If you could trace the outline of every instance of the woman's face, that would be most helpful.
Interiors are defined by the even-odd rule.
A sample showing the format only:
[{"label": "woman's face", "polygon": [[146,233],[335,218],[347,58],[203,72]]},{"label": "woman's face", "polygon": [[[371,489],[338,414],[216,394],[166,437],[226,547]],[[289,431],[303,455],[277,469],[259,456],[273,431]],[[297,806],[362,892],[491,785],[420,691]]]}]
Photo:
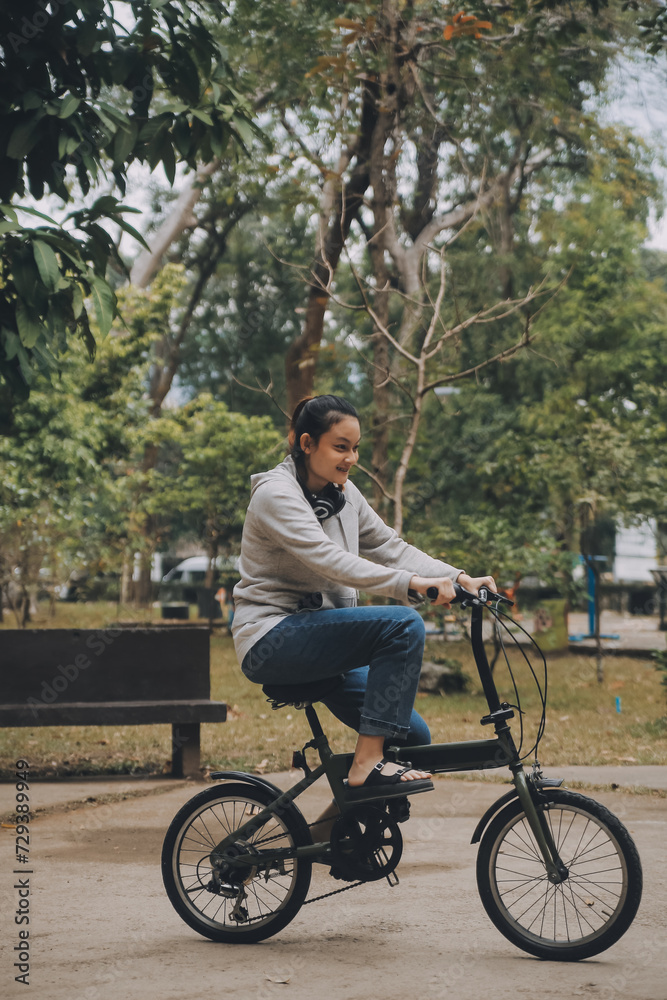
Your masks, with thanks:
[{"label": "woman's face", "polygon": [[358,462],[358,446],[360,438],[360,426],[357,418],[346,416],[321,435],[317,443],[307,434],[301,435],[300,444],[305,454],[305,462],[307,474],[306,485],[313,492],[323,489],[328,483],[335,483],[342,486],[346,483],[350,470]]}]

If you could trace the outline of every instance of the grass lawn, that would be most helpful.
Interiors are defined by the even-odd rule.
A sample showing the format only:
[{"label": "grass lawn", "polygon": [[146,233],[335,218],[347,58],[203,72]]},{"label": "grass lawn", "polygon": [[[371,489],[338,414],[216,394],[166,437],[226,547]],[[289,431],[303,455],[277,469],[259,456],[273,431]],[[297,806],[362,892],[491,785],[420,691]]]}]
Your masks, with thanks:
[{"label": "grass lawn", "polygon": [[[547,727],[538,755],[545,766],[576,764],[667,764],[667,703],[659,675],[650,661],[609,656],[605,661],[605,682],[597,684],[594,659],[586,655],[550,658]],[[269,772],[289,768],[293,748],[300,747],[310,736],[304,714],[290,708],[272,712],[259,687],[246,680],[239,669],[230,637],[216,630],[211,639],[211,698],[228,702],[229,714],[227,723],[202,725],[202,761],[205,769],[228,768]],[[122,727],[26,727],[0,730],[0,778],[13,775],[16,758],[26,757],[34,777],[109,774],[164,773],[170,770],[170,727],[165,725]],[[491,734],[478,723],[487,710],[468,644],[463,642],[447,642],[446,654],[457,659],[471,679],[469,692],[445,696],[418,695],[417,708],[431,727],[433,740],[441,742],[485,738]],[[157,618],[158,611],[119,610],[115,604],[57,604],[53,619],[45,607],[33,627],[60,628],[98,628],[119,618],[142,620]],[[520,653],[511,659],[516,672],[526,731],[525,751],[531,746],[540,711],[539,696]],[[355,736],[322,708],[322,721],[335,750],[352,750]],[[505,668],[499,664],[496,677],[503,698],[515,704],[515,697]],[[6,613],[0,631],[5,628],[15,628],[13,617]],[[518,719],[513,720],[513,733],[519,737]],[[441,640],[431,640],[442,651]],[[539,677],[541,662],[534,662]],[[615,709],[619,697],[621,713]]]}]

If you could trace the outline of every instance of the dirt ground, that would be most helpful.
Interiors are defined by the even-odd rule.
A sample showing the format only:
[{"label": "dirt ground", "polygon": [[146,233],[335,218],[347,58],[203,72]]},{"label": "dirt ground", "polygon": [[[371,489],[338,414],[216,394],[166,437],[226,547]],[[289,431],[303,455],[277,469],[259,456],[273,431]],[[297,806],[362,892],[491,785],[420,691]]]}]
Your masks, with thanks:
[{"label": "dirt ground", "polygon": [[[15,830],[0,830],[0,865],[2,893],[1,997],[32,995],[45,1000],[136,1000],[208,1000],[219,997],[249,1000],[311,1000],[321,994],[336,1000],[378,997],[384,1000],[476,1000],[480,997],[613,1000],[660,1000],[667,998],[667,874],[664,861],[667,838],[667,800],[618,791],[590,793],[623,819],[635,839],[645,868],[645,893],[636,921],[620,942],[598,957],[576,964],[539,962],[514,947],[490,924],[477,895],[474,870],[477,849],[468,842],[481,812],[507,789],[497,783],[439,779],[434,792],[413,798],[413,819],[402,827],[406,845],[399,869],[400,885],[392,888],[383,880],[304,907],[285,931],[260,945],[216,945],[187,928],[172,908],[162,886],[159,861],[162,840],[173,814],[198,788],[180,785],[162,794],[38,815],[31,824],[30,867],[15,863]],[[13,922],[19,898],[18,880],[30,878],[30,990],[14,980],[20,926]],[[340,887],[320,865],[315,867],[311,897]],[[303,810],[311,821],[326,801],[325,787],[310,790]]]}]

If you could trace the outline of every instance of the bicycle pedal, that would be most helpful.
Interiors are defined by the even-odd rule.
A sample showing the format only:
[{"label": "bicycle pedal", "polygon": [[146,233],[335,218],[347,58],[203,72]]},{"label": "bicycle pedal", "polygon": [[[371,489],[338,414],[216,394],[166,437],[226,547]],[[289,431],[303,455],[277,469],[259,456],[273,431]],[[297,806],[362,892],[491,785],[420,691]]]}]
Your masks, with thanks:
[{"label": "bicycle pedal", "polygon": [[385,877],[390,887],[396,887],[399,883],[399,879],[395,871],[390,871]]},{"label": "bicycle pedal", "polygon": [[339,869],[334,866],[332,866],[329,871],[329,875],[336,880],[349,882],[354,880],[343,874]]},{"label": "bicycle pedal", "polygon": [[395,822],[400,823],[406,822],[410,816],[410,803],[407,797],[387,801],[387,812]]}]

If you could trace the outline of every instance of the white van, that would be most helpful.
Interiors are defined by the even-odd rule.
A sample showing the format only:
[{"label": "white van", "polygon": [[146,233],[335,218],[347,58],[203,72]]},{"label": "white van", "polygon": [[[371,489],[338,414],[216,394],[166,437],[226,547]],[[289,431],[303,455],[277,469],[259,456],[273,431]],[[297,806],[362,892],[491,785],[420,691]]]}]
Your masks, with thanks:
[{"label": "white van", "polygon": [[[162,583],[178,583],[186,585],[203,585],[209,564],[209,556],[192,556],[184,560],[166,574],[162,579]],[[216,560],[216,575],[223,572],[234,573],[238,571],[239,557],[225,557],[219,556]]]}]

